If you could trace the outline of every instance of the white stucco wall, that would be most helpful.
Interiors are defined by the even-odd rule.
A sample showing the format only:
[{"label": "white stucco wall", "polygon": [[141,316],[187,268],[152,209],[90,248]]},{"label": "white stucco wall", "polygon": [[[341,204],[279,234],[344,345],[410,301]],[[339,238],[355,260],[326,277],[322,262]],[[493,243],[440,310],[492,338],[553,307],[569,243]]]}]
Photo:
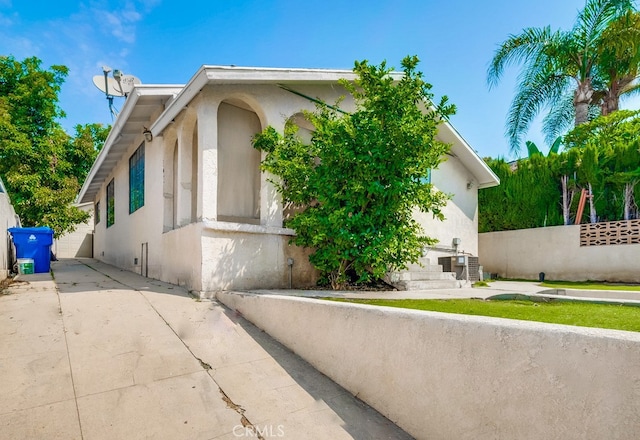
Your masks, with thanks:
[{"label": "white stucco wall", "polygon": [[[95,225],[94,248],[94,258],[101,260],[127,270],[139,273],[146,265],[142,256],[147,254],[143,249],[143,243],[149,243],[149,275],[160,273],[164,251],[160,247],[163,222],[163,213],[162,173],[163,167],[161,151],[154,147],[155,143],[146,143],[145,148],[145,197],[144,206],[129,214],[129,158],[144,141],[141,133],[123,156],[103,185],[96,199],[100,201],[100,222]],[[107,228],[107,213],[106,186],[114,178],[115,220],[113,225]]]},{"label": "white stucco wall", "polygon": [[[308,252],[289,246],[290,232],[281,232],[283,211],[279,196],[265,173],[259,174],[259,187],[242,173],[241,164],[257,169],[259,163],[250,156],[254,151],[247,149],[247,136],[270,125],[282,132],[287,120],[303,110],[315,110],[315,104],[274,84],[218,84],[206,86],[145,148],[145,205],[129,215],[129,158],[144,140],[142,133],[131,135],[131,143],[104,182],[94,202],[100,201],[101,221],[95,225],[94,257],[122,268],[181,285],[200,292],[261,287],[288,287],[288,258],[294,258],[293,286],[313,285],[317,277],[305,257]],[[442,191],[456,194],[444,211],[447,220],[443,223],[432,220],[430,214],[422,217],[427,235],[437,238],[449,248],[454,237],[462,238],[461,250],[475,255],[477,251],[477,187],[465,187],[473,179],[457,157],[450,157],[432,175],[433,183]],[[310,85],[301,83],[294,86],[298,92],[333,103],[346,92],[336,84]],[[106,229],[106,185],[115,178],[115,224]],[[236,146],[244,148],[244,153],[230,162],[228,153]],[[340,104],[346,110],[353,108],[353,101],[349,97]],[[246,230],[246,226],[258,226],[258,230]],[[221,104],[225,110],[221,117],[218,113]],[[158,109],[148,127],[163,109]],[[236,112],[243,116],[229,120]],[[148,246],[148,262],[144,260],[147,254],[144,246]],[[240,259],[231,261],[229,254]]]},{"label": "white stucco wall", "polygon": [[10,254],[10,239],[7,230],[18,225],[17,218],[9,197],[5,191],[2,181],[0,179],[0,280],[4,280],[8,275],[11,270],[10,265],[12,258]]},{"label": "white stucco wall", "polygon": [[[423,225],[426,235],[439,240],[434,250],[429,251],[425,257],[432,264],[437,264],[438,257],[451,255],[450,252],[440,251],[436,249],[452,248],[453,238],[461,238],[461,243],[457,251],[478,256],[477,228],[478,224],[478,212],[477,208],[478,190],[471,174],[464,166],[458,158],[447,156],[445,161],[441,163],[439,167],[432,172],[432,183],[439,190],[452,196],[447,205],[442,211],[445,217],[445,222],[434,219],[432,214],[416,212],[415,217]],[[472,184],[467,187],[468,182]]]},{"label": "white stucco wall", "polygon": [[268,333],[329,377],[380,412],[416,438],[433,440],[556,439],[574,440],[597,439],[636,440],[640,431],[640,369],[640,333],[586,328],[485,317],[458,315],[339,303],[303,298],[223,292],[216,296],[219,300]]},{"label": "white stucco wall", "polygon": [[[288,288],[290,280],[293,288],[314,285],[317,280],[317,274],[308,261],[308,252],[288,243],[292,232],[251,225],[236,226],[222,222],[210,222],[203,231],[202,248],[203,262],[202,266],[204,295],[209,297],[216,291],[232,289],[271,288]],[[290,270],[288,262],[289,257],[293,259],[293,265]]]},{"label": "white stucco wall", "polygon": [[640,273],[637,256],[640,255],[640,245],[636,244],[580,247],[580,225],[574,225],[486,233],[479,234],[480,261],[486,272],[495,273],[502,277],[511,278],[538,279],[540,272],[544,272],[547,280],[556,280],[579,281],[591,280],[640,283]]},{"label": "white stucco wall", "polygon": [[52,250],[57,258],[89,258],[93,257],[93,234],[94,226],[93,203],[89,203],[78,206],[81,210],[88,212],[90,216],[86,223],[78,224],[73,232],[64,235],[54,240]]}]

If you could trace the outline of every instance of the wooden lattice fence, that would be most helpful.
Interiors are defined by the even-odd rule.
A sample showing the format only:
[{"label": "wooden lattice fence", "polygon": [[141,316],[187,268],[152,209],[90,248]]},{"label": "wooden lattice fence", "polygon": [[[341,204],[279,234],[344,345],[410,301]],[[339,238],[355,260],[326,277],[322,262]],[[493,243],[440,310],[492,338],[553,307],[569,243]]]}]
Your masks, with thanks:
[{"label": "wooden lattice fence", "polygon": [[597,223],[585,224],[580,225],[580,246],[593,246],[610,245],[633,244],[640,244],[640,219],[633,219],[635,220],[618,221]]}]

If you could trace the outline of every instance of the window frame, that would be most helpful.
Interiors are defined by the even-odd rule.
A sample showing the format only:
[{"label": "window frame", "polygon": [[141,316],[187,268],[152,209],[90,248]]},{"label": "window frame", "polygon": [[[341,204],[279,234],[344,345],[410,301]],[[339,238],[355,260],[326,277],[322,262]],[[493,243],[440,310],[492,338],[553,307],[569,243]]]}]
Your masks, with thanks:
[{"label": "window frame", "polygon": [[95,203],[94,210],[94,225],[95,225],[99,224],[101,219],[100,214],[100,200],[99,200]]},{"label": "window frame", "polygon": [[143,142],[129,158],[129,214],[132,214],[144,206],[145,166],[145,143]]},{"label": "window frame", "polygon": [[108,228],[115,224],[115,181],[113,177],[107,185],[106,190],[106,227]]}]

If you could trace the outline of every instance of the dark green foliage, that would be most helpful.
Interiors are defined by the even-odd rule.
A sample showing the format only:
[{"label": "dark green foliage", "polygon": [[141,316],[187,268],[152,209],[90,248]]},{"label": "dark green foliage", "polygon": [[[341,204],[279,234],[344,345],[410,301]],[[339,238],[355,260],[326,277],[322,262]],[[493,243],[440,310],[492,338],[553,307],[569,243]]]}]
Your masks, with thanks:
[{"label": "dark green foliage", "polygon": [[537,154],[528,159],[518,162],[516,170],[502,159],[491,159],[487,161],[489,165],[501,180],[500,186],[484,189],[479,192],[479,232],[484,232],[519,229],[558,225],[562,224],[562,213],[560,207],[561,194],[557,175],[549,165],[550,160],[555,160],[555,156],[545,157]]},{"label": "dark green foliage", "polygon": [[[521,160],[512,167],[501,159],[486,161],[501,179],[501,186],[482,190],[479,194],[479,231],[484,232],[528,228],[563,224],[561,180],[566,175],[569,195],[573,193],[575,197],[570,205],[571,222],[575,222],[579,191],[591,185],[594,196],[594,221],[613,221],[640,217],[636,202],[640,194],[640,111],[618,111],[606,116],[601,116],[590,122],[578,126],[564,137],[566,151],[560,154],[551,154],[547,157],[535,153],[528,159]],[[586,207],[582,222],[589,221],[589,208]]]},{"label": "dark green foliage", "polygon": [[279,178],[275,183],[285,203],[292,203],[301,209],[286,224],[296,231],[295,244],[315,249],[309,260],[328,278],[334,288],[344,288],[349,273],[355,273],[358,283],[382,277],[387,271],[401,269],[411,262],[417,262],[424,246],[436,241],[426,236],[412,215],[414,207],[442,219],[441,208],[445,205],[447,196],[435,190],[426,178],[430,170],[437,167],[450,146],[434,140],[440,120],[454,113],[444,98],[436,109],[426,108],[432,100],[431,87],[416,70],[418,62],[417,57],[406,57],[402,63],[404,75],[398,82],[383,62],[380,66],[372,66],[365,61],[356,63],[354,70],[358,77],[354,84],[345,81],[341,83],[355,99],[356,109],[352,114],[336,110],[336,106],[318,104],[316,111],[305,115],[315,128],[311,142],[306,145],[297,135],[295,126],[289,125],[282,136],[270,127],[255,138],[255,147],[268,153],[261,167]]},{"label": "dark green foliage", "polygon": [[17,213],[25,226],[50,226],[57,236],[72,230],[77,223],[86,221],[88,214],[71,205],[74,200],[87,173],[108,133],[108,129],[97,125],[76,126],[76,138],[71,138],[56,121],[65,114],[57,105],[60,88],[68,71],[65,66],[52,66],[49,71],[41,69],[39,59],[32,57],[20,62],[11,57],[0,57],[0,171]]}]

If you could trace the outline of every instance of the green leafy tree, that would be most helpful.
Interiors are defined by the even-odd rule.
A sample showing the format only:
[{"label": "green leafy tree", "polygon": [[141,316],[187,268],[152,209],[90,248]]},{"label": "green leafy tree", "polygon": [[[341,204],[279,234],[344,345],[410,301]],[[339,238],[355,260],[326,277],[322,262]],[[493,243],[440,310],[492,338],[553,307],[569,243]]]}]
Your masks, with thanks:
[{"label": "green leafy tree", "polygon": [[20,62],[11,57],[0,57],[0,173],[3,177],[17,213],[25,226],[50,226],[57,236],[73,230],[77,224],[87,220],[88,214],[71,205],[87,172],[106,136],[106,130],[94,125],[76,126],[76,138],[70,137],[56,120],[65,116],[58,104],[58,95],[68,71],[65,66],[53,66],[48,70],[41,69],[41,61],[33,57]]},{"label": "green leafy tree", "polygon": [[599,152],[597,146],[590,141],[581,152],[580,158],[577,169],[578,177],[587,188],[589,204],[589,223],[597,223],[597,214],[594,187],[595,185],[598,189],[602,189],[602,175],[599,162]]},{"label": "green leafy tree", "polygon": [[88,174],[110,131],[111,127],[100,124],[92,123],[90,124],[78,125],[74,126],[75,134],[72,140],[67,145],[66,157],[68,162],[71,166],[69,170],[69,174],[77,179],[80,184],[84,183],[85,178]]},{"label": "green leafy tree", "polygon": [[293,203],[301,209],[286,224],[297,232],[293,241],[298,245],[315,249],[310,258],[311,263],[323,273],[334,289],[345,288],[352,273],[357,283],[383,277],[388,271],[406,268],[408,263],[417,263],[424,246],[435,243],[434,239],[428,237],[413,217],[414,209],[432,213],[436,218],[443,219],[442,209],[448,197],[434,188],[427,179],[430,171],[438,166],[449,147],[435,139],[440,121],[455,111],[444,97],[437,107],[432,106],[431,85],[424,81],[422,73],[417,71],[418,57],[406,57],[402,62],[404,75],[398,81],[384,63],[379,66],[370,65],[367,61],[356,62],[354,70],[358,78],[352,83],[345,81],[340,82],[355,99],[356,109],[350,114],[338,109],[339,103],[334,106],[318,103],[315,112],[307,112],[306,117],[315,129],[310,142],[304,143],[290,124],[282,135],[270,127],[255,138],[255,147],[267,153],[261,167],[279,178],[274,182],[285,203]]},{"label": "green leafy tree", "polygon": [[627,219],[632,218],[635,214],[635,195],[640,169],[640,111],[619,110],[606,116],[599,117],[587,123],[575,128],[565,136],[565,141],[568,147],[582,155],[582,162],[590,163],[590,175],[593,180],[601,182],[600,191],[601,209],[604,213],[603,218],[610,220]]},{"label": "green leafy tree", "polygon": [[[518,151],[521,137],[528,129],[534,118],[545,108],[552,109],[543,122],[543,129],[549,141],[559,135],[567,126],[569,118],[573,118],[575,126],[588,121],[598,109],[597,88],[605,89],[613,77],[605,77],[603,68],[598,65],[607,61],[607,66],[613,66],[613,56],[603,57],[604,48],[610,42],[610,37],[603,38],[603,33],[609,24],[634,9],[634,0],[587,0],[584,8],[579,13],[574,27],[569,31],[552,31],[550,27],[524,29],[520,34],[512,35],[497,48],[488,70],[488,81],[490,86],[495,86],[508,66],[514,64],[522,64],[516,92],[507,117],[507,135],[513,153]],[[615,65],[616,77],[632,75],[637,66],[620,61]],[[635,38],[632,33],[617,32],[617,37]]]}]

